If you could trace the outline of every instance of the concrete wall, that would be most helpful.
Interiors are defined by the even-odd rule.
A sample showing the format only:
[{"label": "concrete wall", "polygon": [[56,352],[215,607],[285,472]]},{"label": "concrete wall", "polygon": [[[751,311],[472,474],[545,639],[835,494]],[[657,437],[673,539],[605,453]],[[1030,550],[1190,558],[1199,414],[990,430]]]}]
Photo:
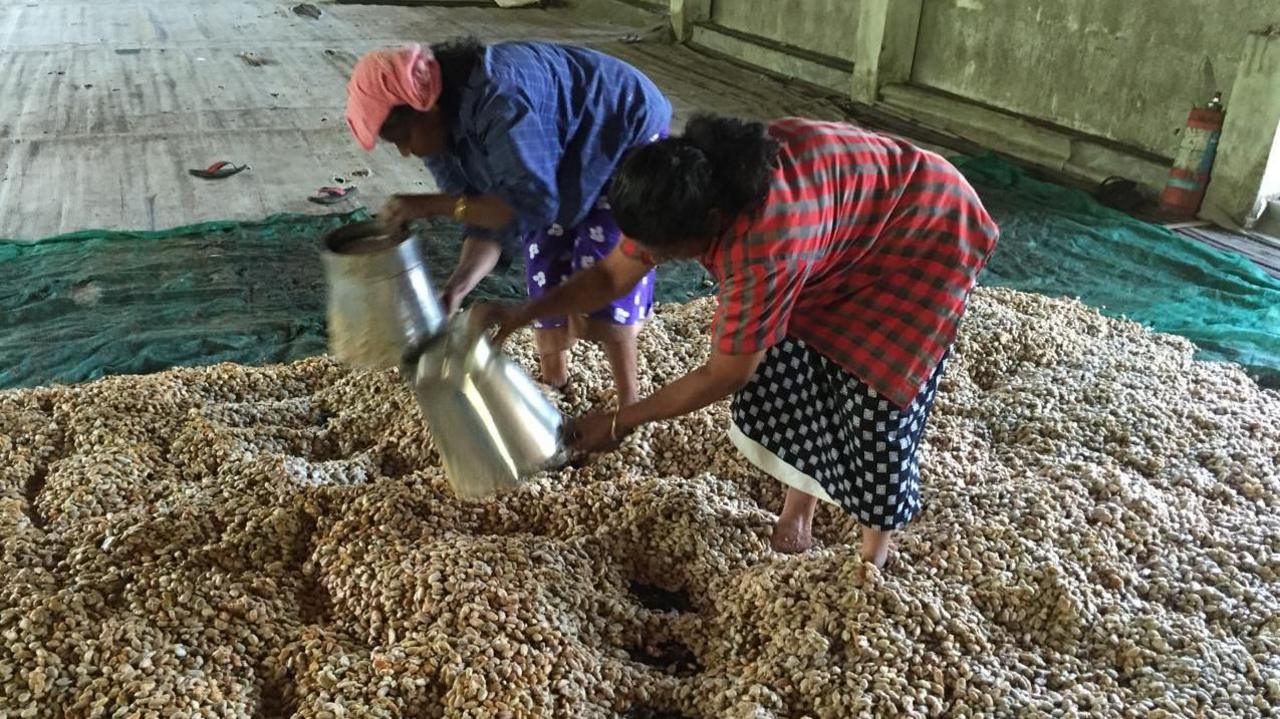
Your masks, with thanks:
[{"label": "concrete wall", "polygon": [[1206,101],[1218,90],[1229,94],[1243,53],[1245,33],[1280,21],[1280,3],[1276,0],[1162,0],[1158,1],[1104,0],[1061,0],[1034,2],[1023,0],[924,0],[912,81],[1007,110],[1127,144],[1166,157],[1174,156],[1189,107]]},{"label": "concrete wall", "polygon": [[1115,174],[1134,179],[1156,193],[1164,186],[1190,110],[1221,91],[1226,101],[1227,121],[1205,207],[1205,217],[1247,224],[1257,217],[1258,197],[1277,192],[1277,169],[1266,161],[1275,140],[1276,108],[1280,106],[1280,71],[1274,70],[1273,46],[1280,42],[1280,0],[732,0],[670,0],[673,24],[680,40],[849,95],[855,100],[1092,183]]},{"label": "concrete wall", "polygon": [[1268,196],[1278,190],[1275,161],[1280,125],[1280,27],[1275,33],[1251,33],[1242,44],[1242,58],[1234,84],[1236,99],[1228,108],[1217,158],[1203,208],[1204,215],[1220,223],[1251,226],[1263,212]]},{"label": "concrete wall", "polygon": [[725,27],[805,49],[821,54],[850,61],[854,59],[859,0],[712,0],[711,17],[714,22]]},{"label": "concrete wall", "polygon": [[[1280,125],[1278,125],[1260,188],[1260,194],[1263,199],[1270,201],[1280,200]],[[1279,86],[1276,93],[1280,93]]]}]

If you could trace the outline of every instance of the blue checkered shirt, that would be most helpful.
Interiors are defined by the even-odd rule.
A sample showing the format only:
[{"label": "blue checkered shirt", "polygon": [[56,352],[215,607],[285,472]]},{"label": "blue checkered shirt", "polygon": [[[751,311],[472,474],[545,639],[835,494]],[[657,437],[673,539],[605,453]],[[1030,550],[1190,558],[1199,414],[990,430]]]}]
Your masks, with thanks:
[{"label": "blue checkered shirt", "polygon": [[512,42],[489,46],[482,64],[473,73],[462,96],[458,121],[452,126],[450,149],[425,161],[442,191],[451,194],[495,194],[515,209],[518,218],[508,227],[496,233],[468,226],[466,235],[498,240],[509,257],[519,251],[522,237],[555,224],[570,228],[582,222],[601,194],[628,149],[653,141],[669,129],[672,113],[670,102],[643,73],[619,59],[588,49],[535,42]]}]

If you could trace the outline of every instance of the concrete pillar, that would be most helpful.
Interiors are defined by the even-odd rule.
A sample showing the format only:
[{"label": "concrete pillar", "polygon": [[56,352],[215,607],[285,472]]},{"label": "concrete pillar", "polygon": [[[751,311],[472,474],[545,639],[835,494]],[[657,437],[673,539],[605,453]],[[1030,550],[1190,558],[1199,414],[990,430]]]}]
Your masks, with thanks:
[{"label": "concrete pillar", "polygon": [[1217,155],[1201,213],[1203,217],[1227,226],[1252,227],[1265,207],[1266,195],[1280,191],[1274,184],[1278,181],[1275,171],[1268,172],[1268,165],[1277,161],[1273,156],[1280,144],[1280,29],[1250,33],[1226,106],[1227,112]]},{"label": "concrete pillar", "polygon": [[673,29],[678,41],[687,42],[692,34],[692,28],[695,23],[711,19],[712,0],[670,0],[670,16]]},{"label": "concrete pillar", "polygon": [[859,19],[855,36],[856,50],[852,82],[852,96],[855,101],[872,104],[879,100],[881,88],[887,85],[904,83],[910,80],[922,10],[923,0],[861,0],[859,7]]}]

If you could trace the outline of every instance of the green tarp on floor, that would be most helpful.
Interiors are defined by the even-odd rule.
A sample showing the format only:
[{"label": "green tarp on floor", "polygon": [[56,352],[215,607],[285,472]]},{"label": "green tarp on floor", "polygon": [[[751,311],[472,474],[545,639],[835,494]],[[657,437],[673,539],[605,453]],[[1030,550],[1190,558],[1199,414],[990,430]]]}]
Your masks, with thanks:
[{"label": "green tarp on floor", "polygon": [[314,248],[315,237],[344,223],[346,217],[279,216],[259,223],[208,223],[161,233],[82,232],[32,243],[0,242],[0,387],[19,387],[83,381],[111,374],[154,372],[173,366],[206,364],[228,361],[255,364],[290,360],[324,352],[324,282]]},{"label": "green tarp on floor", "polygon": [[[0,389],[77,382],[114,374],[148,373],[176,366],[193,366],[227,361],[250,364],[290,361],[326,352],[325,281],[318,253],[318,239],[345,222],[363,218],[364,214],[326,216],[277,216],[258,223],[213,222],[162,232],[121,232],[87,231],[34,242],[0,241]],[[683,301],[708,291],[705,274],[698,266],[682,265],[662,269],[656,288],[661,301]],[[428,259],[439,280],[451,270],[460,244],[456,227],[442,223],[425,226]],[[486,279],[472,295],[479,299],[515,299],[523,296],[523,270],[518,266]]]},{"label": "green tarp on floor", "polygon": [[1008,162],[992,156],[957,161],[1002,229],[1001,241],[981,279],[982,283],[1059,296],[1076,297],[1109,315],[1124,316],[1163,332],[1181,335],[1197,343],[1203,359],[1232,361],[1243,365],[1270,387],[1280,381],[1280,282],[1240,255],[1227,253],[1100,205],[1084,192],[1033,179]]},{"label": "green tarp on floor", "polygon": [[[89,380],[109,374],[152,372],[170,367],[230,361],[251,364],[292,360],[324,352],[324,279],[317,252],[317,239],[355,215],[323,217],[280,216],[258,223],[211,223],[157,233],[84,232],[35,242],[0,242],[0,388]],[[1203,357],[1241,362],[1270,385],[1280,378],[1280,282],[1244,260],[1100,206],[1084,193],[1034,180],[1002,160],[986,157],[959,161],[1002,228],[1002,239],[982,282],[1080,299],[1110,314],[1127,316],[1162,331],[1184,335],[1203,347]],[[683,301],[710,291],[704,272],[694,265],[663,268],[657,287],[661,301]],[[449,271],[459,243],[456,230],[445,223],[425,227],[429,261],[438,276]],[[485,280],[473,297],[511,299],[522,296],[522,269],[518,265]]]}]

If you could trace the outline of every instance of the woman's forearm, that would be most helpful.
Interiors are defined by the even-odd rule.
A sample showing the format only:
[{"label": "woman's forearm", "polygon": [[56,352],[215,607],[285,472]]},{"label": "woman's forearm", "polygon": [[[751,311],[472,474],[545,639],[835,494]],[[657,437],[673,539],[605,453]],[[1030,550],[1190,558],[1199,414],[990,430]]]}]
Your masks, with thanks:
[{"label": "woman's forearm", "polygon": [[463,243],[458,263],[454,271],[445,284],[444,291],[456,304],[472,291],[476,285],[494,269],[501,257],[501,247],[497,242],[474,237],[467,237]]},{"label": "woman's forearm", "polygon": [[618,437],[646,423],[669,419],[697,411],[722,399],[739,388],[732,383],[714,376],[708,366],[704,365],[659,390],[642,401],[624,408],[618,412],[615,425]]},{"label": "woman's forearm", "polygon": [[622,409],[616,415],[615,427],[619,436],[646,423],[674,418],[699,410],[720,400],[742,388],[750,380],[764,355],[760,352],[743,355],[729,355],[716,352],[707,363],[661,389],[646,399]]},{"label": "woman's forearm", "polygon": [[470,226],[493,231],[505,229],[516,219],[516,211],[497,195],[466,196],[442,194],[433,195],[420,195],[415,198],[416,213],[423,217],[450,217]]},{"label": "woman's forearm", "polygon": [[449,210],[452,216],[457,209],[461,211],[454,216],[458,221],[471,226],[495,231],[507,228],[516,218],[516,211],[497,195],[482,195],[481,196],[467,197],[460,203],[456,197]]},{"label": "woman's forearm", "polygon": [[558,287],[516,309],[519,325],[527,324],[538,318],[589,313],[604,307],[636,286],[650,271],[650,266],[627,256],[616,246],[604,259],[587,269],[580,271]]}]

